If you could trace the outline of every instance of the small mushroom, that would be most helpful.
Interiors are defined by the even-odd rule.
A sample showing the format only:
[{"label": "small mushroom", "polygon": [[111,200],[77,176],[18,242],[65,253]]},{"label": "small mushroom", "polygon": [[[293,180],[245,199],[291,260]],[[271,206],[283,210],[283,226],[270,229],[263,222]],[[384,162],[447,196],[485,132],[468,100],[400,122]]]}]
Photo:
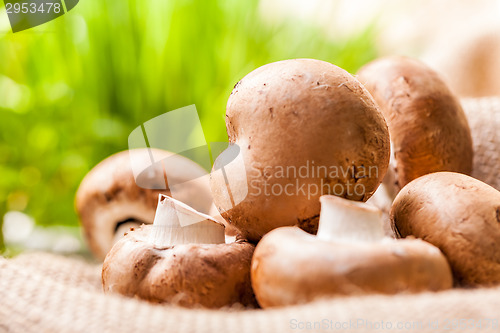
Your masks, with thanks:
[{"label": "small mushroom", "polygon": [[380,212],[377,208],[365,203],[352,201],[329,195],[321,196],[321,211],[318,234],[313,236],[295,227],[284,227],[276,229],[265,235],[256,248],[253,259],[251,272],[253,288],[259,303],[263,308],[289,305],[308,302],[323,297],[377,293],[392,294],[404,292],[437,291],[452,287],[452,278],[449,265],[441,252],[430,244],[418,239],[395,240],[384,237]]},{"label": "small mushroom", "polygon": [[397,191],[412,180],[429,173],[441,171],[450,171],[470,174],[472,167],[473,150],[471,135],[466,117],[458,100],[452,93],[438,74],[422,63],[416,60],[404,57],[390,57],[376,60],[364,66],[358,73],[357,77],[372,95],[379,106],[388,124],[392,147],[391,169],[394,173]]},{"label": "small mushroom", "polygon": [[400,191],[393,204],[391,212],[391,221],[398,237],[416,236],[438,247],[448,259],[454,275],[455,281],[458,285],[473,286],[485,286],[496,285],[500,283],[500,192],[488,185],[476,179],[459,173],[441,172],[423,176],[411,182]]},{"label": "small mushroom", "polygon": [[254,246],[242,240],[238,240],[232,243],[225,243],[224,225],[211,218],[174,199],[161,194],[153,225],[144,225],[127,233],[125,237],[116,243],[106,257],[103,265],[102,276],[104,292],[115,292],[131,297],[135,296],[152,302],[173,303],[187,307],[196,307],[219,308],[237,303],[250,307],[257,306],[252,290],[250,280],[250,267]]},{"label": "small mushroom", "polygon": [[[186,158],[167,151],[156,149],[135,149],[115,154],[105,159],[91,170],[82,181],[76,195],[76,208],[82,224],[85,236],[92,252],[98,258],[102,260],[116,241],[122,237],[124,233],[132,227],[137,227],[142,224],[152,224],[154,217],[159,193],[170,194],[170,187],[176,185],[176,198],[192,206],[201,212],[208,213],[212,203],[212,199],[207,178],[202,177],[208,173],[197,164]],[[168,170],[165,174],[164,168],[151,167],[151,158],[156,161],[163,161],[168,164]],[[132,166],[132,161],[137,169],[146,170],[139,176],[141,188],[137,183]]]},{"label": "small mushroom", "polygon": [[240,163],[224,164],[225,157],[235,151],[231,147],[222,153],[215,162],[210,181],[215,203],[224,218],[241,232],[242,236],[255,243],[266,233],[277,227],[297,225],[314,234],[317,230],[320,208],[319,197],[324,194],[333,194],[354,200],[365,201],[373,194],[383,178],[388,166],[390,152],[388,129],[383,117],[371,96],[355,78],[344,70],[328,62],[310,59],[294,59],[267,64],[251,72],[237,83],[228,100],[226,111],[226,123],[229,141],[239,147]]}]

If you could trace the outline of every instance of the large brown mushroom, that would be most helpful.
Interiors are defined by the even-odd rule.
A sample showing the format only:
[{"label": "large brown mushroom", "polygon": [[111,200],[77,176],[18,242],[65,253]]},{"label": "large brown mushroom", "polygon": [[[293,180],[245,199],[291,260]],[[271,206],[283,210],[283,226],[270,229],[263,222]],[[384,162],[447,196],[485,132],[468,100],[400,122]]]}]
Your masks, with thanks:
[{"label": "large brown mushroom", "polygon": [[[203,213],[208,213],[212,204],[212,199],[207,178],[202,178],[207,173],[199,165],[184,157],[167,151],[156,149],[134,149],[115,154],[105,159],[91,170],[82,181],[76,195],[76,208],[82,224],[85,236],[92,252],[98,258],[102,260],[117,240],[131,227],[136,227],[144,223],[150,225],[153,221],[159,193],[171,194],[171,187],[176,186],[175,197]],[[132,162],[135,170],[145,170],[135,178]],[[152,159],[159,162],[152,166]],[[166,168],[161,165],[162,160]]]},{"label": "large brown mushroom", "polygon": [[380,210],[365,203],[356,202],[329,195],[321,197],[321,214],[317,236],[310,235],[295,227],[284,227],[273,230],[264,236],[256,248],[252,262],[252,285],[259,303],[263,308],[303,303],[326,297],[377,293],[392,294],[404,292],[436,291],[452,287],[450,268],[444,256],[437,248],[426,242],[415,239],[408,239],[400,241],[384,238]]},{"label": "large brown mushroom", "polygon": [[400,191],[395,200],[391,212],[391,220],[396,233],[400,237],[414,236],[422,239],[440,248],[449,261],[457,284],[469,286],[483,286],[496,285],[500,283],[500,192],[488,185],[476,179],[459,173],[440,172],[423,176],[411,182]]},{"label": "large brown mushroom", "polygon": [[[372,195],[380,183],[387,169],[389,158],[389,139],[387,126],[372,97],[355,78],[341,68],[323,61],[308,59],[296,59],[267,64],[253,71],[237,83],[227,103],[226,123],[229,140],[233,145],[218,157],[211,174],[211,185],[215,203],[224,218],[241,232],[243,237],[255,242],[265,234],[276,227],[297,225],[311,233],[317,230],[320,207],[318,198],[324,194],[332,194],[354,200],[365,201]],[[227,158],[237,150],[238,158]]]},{"label": "large brown mushroom", "polygon": [[256,306],[250,282],[250,264],[254,249],[253,245],[241,240],[225,244],[224,226],[209,216],[198,212],[177,200],[161,195],[153,226],[144,225],[127,233],[125,237],[118,241],[107,255],[103,265],[102,276],[104,291],[139,297],[153,302],[172,303],[187,307],[196,307],[219,308],[237,303],[247,306]]},{"label": "large brown mushroom", "polygon": [[416,60],[404,57],[390,57],[376,60],[364,66],[358,73],[358,79],[370,92],[379,106],[388,124],[391,140],[393,157],[391,161],[391,172],[393,172],[397,189],[388,192],[396,192],[412,180],[429,173],[441,171],[450,171],[470,174],[472,167],[473,150],[470,131],[467,120],[458,99],[454,96],[438,74],[422,63]]}]

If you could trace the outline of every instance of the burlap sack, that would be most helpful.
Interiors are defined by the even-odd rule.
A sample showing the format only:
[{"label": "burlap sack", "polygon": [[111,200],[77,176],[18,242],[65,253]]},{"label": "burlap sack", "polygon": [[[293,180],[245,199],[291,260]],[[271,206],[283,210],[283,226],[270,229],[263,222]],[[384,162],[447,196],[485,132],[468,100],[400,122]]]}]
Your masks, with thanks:
[{"label": "burlap sack", "polygon": [[[328,299],[305,305],[269,310],[244,310],[240,309],[222,310],[187,309],[173,306],[152,304],[136,299],[126,298],[119,295],[102,294],[99,264],[91,264],[79,259],[46,254],[23,254],[13,259],[0,258],[0,332],[215,332],[219,333],[232,332],[242,333],[249,332],[375,332],[379,331],[402,332],[442,332],[446,331],[481,332],[500,331],[500,287],[468,290],[457,289],[436,293],[425,293],[413,295],[349,297]],[[491,121],[483,121],[485,131],[492,137],[496,135],[495,124],[500,129],[500,99],[464,100],[467,114],[479,113]],[[491,172],[485,172],[490,177],[497,176]]]}]

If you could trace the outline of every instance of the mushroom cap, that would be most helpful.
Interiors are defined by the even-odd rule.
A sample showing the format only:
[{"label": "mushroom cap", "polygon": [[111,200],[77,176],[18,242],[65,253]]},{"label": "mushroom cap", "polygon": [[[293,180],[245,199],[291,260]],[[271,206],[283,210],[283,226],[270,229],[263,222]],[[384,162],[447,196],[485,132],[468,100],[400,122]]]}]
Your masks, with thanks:
[{"label": "mushroom cap", "polygon": [[500,192],[485,183],[463,174],[447,172],[440,172],[423,176],[411,182],[400,191],[393,204],[391,212],[391,221],[398,237],[406,237],[410,235],[420,238],[438,247],[447,258],[451,266],[455,280],[458,284],[471,286],[480,285],[488,286],[500,283]]},{"label": "mushroom cap", "polygon": [[[207,177],[202,177],[208,173],[194,162],[182,156],[167,151],[156,149],[134,149],[117,153],[105,159],[92,169],[83,179],[76,194],[76,209],[81,221],[86,239],[93,254],[102,261],[116,240],[123,236],[123,231],[143,223],[153,223],[159,193],[171,195],[170,186],[177,186],[175,193],[177,199],[204,213],[208,213],[212,203],[212,199]],[[162,170],[152,167],[152,173],[147,175],[149,188],[140,187],[136,182],[131,164],[131,160],[138,169],[145,169],[151,164],[150,153],[156,161],[165,161],[169,164],[167,178],[169,187],[165,189],[165,179]]]},{"label": "mushroom cap", "polygon": [[333,242],[322,241],[296,227],[283,227],[274,230],[264,236],[255,249],[251,270],[252,284],[257,300],[263,308],[304,303],[321,298],[337,296],[377,293],[392,294],[403,292],[436,291],[449,288],[453,285],[449,265],[440,251],[433,246],[421,240],[411,239],[400,241],[389,240],[376,243],[369,242],[365,243]]},{"label": "mushroom cap", "polygon": [[472,167],[473,151],[470,131],[466,117],[458,100],[451,92],[438,74],[422,63],[416,60],[404,57],[390,57],[376,60],[364,66],[358,73],[358,78],[371,93],[384,115],[388,125],[393,147],[394,160],[391,164],[395,171],[397,184],[400,189],[414,179],[429,173],[441,171],[450,171],[470,174]]},{"label": "mushroom cap", "polygon": [[[239,146],[242,162],[225,165],[225,174],[214,172],[222,165],[227,150],[218,157],[211,175],[211,186],[215,203],[224,218],[242,232],[242,236],[252,241],[258,241],[264,234],[277,227],[298,225],[311,232],[316,231],[320,208],[319,197],[324,194],[333,194],[354,200],[365,201],[373,194],[380,183],[388,167],[390,148],[387,124],[371,96],[355,78],[341,68],[323,61],[308,59],[294,59],[267,64],[253,71],[237,83],[228,100],[226,112],[226,123],[229,141]],[[231,203],[227,194],[226,175],[231,191],[235,194],[248,193],[241,202]],[[357,185],[359,190],[355,193],[353,187]]]},{"label": "mushroom cap", "polygon": [[240,303],[246,306],[257,306],[251,287],[250,278],[250,269],[251,259],[255,246],[242,240],[227,244],[185,244],[172,246],[164,248],[157,248],[147,241],[152,226],[144,225],[138,229],[132,230],[116,243],[106,257],[103,266],[102,277],[104,292],[115,292],[131,297],[136,296],[149,301],[174,303],[187,307],[203,306],[209,308],[218,308]]},{"label": "mushroom cap", "polygon": [[474,158],[473,168],[471,176],[484,182],[500,191],[500,176],[498,171],[500,164],[500,151],[498,147],[500,140],[500,99],[496,97],[478,99],[474,98],[462,100],[464,111],[468,119],[474,146]]},{"label": "mushroom cap", "polygon": [[[500,32],[498,24],[493,27],[485,24],[481,27],[471,28],[470,24],[464,24],[461,26],[467,30],[463,32],[458,32],[454,29],[447,29],[450,33],[442,36],[441,40],[434,44],[434,48],[427,51],[426,59],[442,72],[445,78],[454,92],[460,96],[465,97],[476,97],[496,96],[500,95]],[[446,43],[446,47],[443,47],[443,43]]]}]

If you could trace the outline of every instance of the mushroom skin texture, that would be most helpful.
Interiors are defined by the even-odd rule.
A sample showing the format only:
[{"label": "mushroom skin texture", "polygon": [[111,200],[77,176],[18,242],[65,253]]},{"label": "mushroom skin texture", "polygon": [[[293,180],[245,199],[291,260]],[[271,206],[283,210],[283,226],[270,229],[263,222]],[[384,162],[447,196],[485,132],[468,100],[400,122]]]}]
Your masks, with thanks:
[{"label": "mushroom skin texture", "polygon": [[496,97],[473,99],[466,99],[462,100],[464,110],[469,122],[474,145],[474,162],[471,176],[484,182],[500,191],[500,175],[498,171],[500,168],[500,152],[498,148],[500,141],[500,99]]},{"label": "mushroom skin texture", "polygon": [[144,225],[137,230],[133,230],[115,244],[104,260],[102,272],[103,287],[105,292],[115,292],[128,296],[136,296],[149,301],[174,303],[186,307],[202,306],[209,308],[218,308],[239,303],[245,306],[256,306],[250,281],[250,264],[254,248],[252,244],[239,240],[232,243],[225,243],[224,225],[214,219],[171,197],[160,194],[153,225],[149,226]]},{"label": "mushroom skin texture", "polygon": [[488,286],[500,284],[500,192],[488,185],[474,178],[458,173],[440,172],[423,176],[411,182],[400,191],[393,204],[391,211],[391,219],[396,235],[400,237],[414,236],[422,239],[440,248],[450,263],[456,284],[464,286]]},{"label": "mushroom skin texture", "polygon": [[170,194],[170,189],[160,189],[166,187],[164,174],[157,169],[153,169],[153,173],[148,181],[152,188],[143,188],[137,185],[131,165],[131,159],[138,166],[143,165],[145,169],[151,162],[151,154],[157,162],[168,158],[169,165],[167,178],[169,183],[174,183],[183,188],[176,190],[176,197],[189,205],[202,212],[208,213],[213,201],[207,179],[202,177],[207,173],[199,165],[184,157],[167,151],[156,149],[134,149],[117,153],[105,159],[96,166],[84,177],[77,191],[75,203],[77,212],[83,227],[84,235],[91,250],[96,258],[103,260],[115,242],[131,227],[137,227],[144,223],[153,223],[159,193]]},{"label": "mushroom skin texture", "polygon": [[200,306],[210,308],[218,308],[239,303],[251,307],[256,307],[256,302],[250,285],[250,266],[254,245],[241,240],[227,244],[180,244],[164,247],[157,247],[149,242],[148,238],[153,226],[145,225],[130,231],[116,243],[106,257],[103,267],[102,274],[103,287],[105,292],[113,292],[132,297],[136,296],[149,301],[163,303],[172,303],[186,307],[193,307]]},{"label": "mushroom skin texture", "polygon": [[395,174],[397,191],[414,179],[429,173],[441,171],[449,171],[470,174],[472,169],[473,153],[471,134],[466,117],[458,100],[451,92],[439,75],[434,71],[419,61],[404,57],[389,57],[373,61],[360,69],[357,76],[360,81],[372,95],[379,106],[386,119],[390,132],[393,156],[391,167]]},{"label": "mushroom skin texture", "polygon": [[267,233],[257,245],[252,262],[252,284],[257,299],[261,307],[266,308],[305,303],[322,298],[350,295],[372,294],[376,293],[389,294],[428,291],[436,291],[451,288],[452,280],[449,266],[443,254],[435,247],[421,240],[416,239],[396,240],[383,237],[383,230],[379,210],[364,203],[354,202],[333,196],[322,196],[322,208],[318,236],[313,236],[296,227],[282,227]]},{"label": "mushroom skin texture", "polygon": [[[228,100],[226,111],[226,125],[230,143],[237,145],[242,162],[224,165],[225,155],[229,154],[227,149],[216,159],[210,180],[214,202],[224,218],[239,231],[243,237],[255,243],[265,234],[276,227],[297,225],[313,234],[317,229],[320,208],[319,197],[324,194],[333,194],[354,200],[365,201],[373,194],[381,182],[388,166],[390,151],[388,129],[384,119],[373,99],[364,87],[350,74],[335,65],[323,61],[308,59],[294,59],[267,64],[251,72],[237,83]],[[245,198],[238,202],[231,200],[247,190]],[[214,172],[224,166],[226,173]],[[308,174],[299,175],[299,170],[308,170]],[[234,196],[228,195],[228,184]]]}]

